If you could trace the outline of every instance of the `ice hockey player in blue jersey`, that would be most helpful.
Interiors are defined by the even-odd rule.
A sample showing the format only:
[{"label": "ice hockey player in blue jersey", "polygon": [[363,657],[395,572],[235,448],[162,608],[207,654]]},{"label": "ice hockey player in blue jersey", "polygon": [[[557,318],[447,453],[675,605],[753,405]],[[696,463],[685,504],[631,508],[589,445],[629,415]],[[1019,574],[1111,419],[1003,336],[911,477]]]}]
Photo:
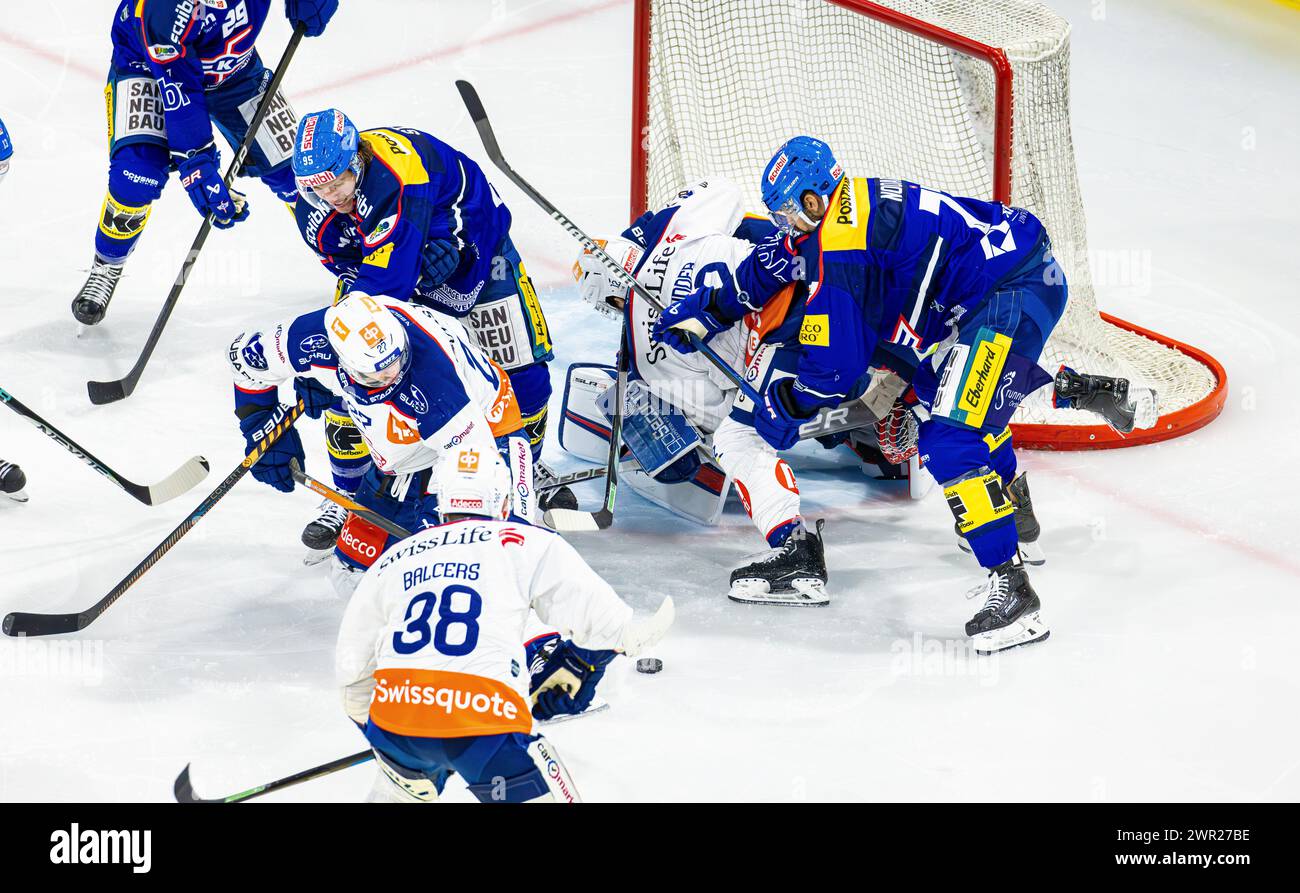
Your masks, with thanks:
[{"label": "ice hockey player in blue jersey", "polygon": [[[547,362],[553,358],[549,332],[538,297],[509,235],[511,216],[474,160],[425,132],[398,126],[359,131],[347,116],[335,108],[304,115],[297,132],[293,165],[301,197],[294,213],[303,239],[337,280],[335,300],[353,291],[420,304],[463,321],[481,349],[509,374],[535,460],[540,457],[551,387]],[[336,487],[351,493],[370,464],[366,448],[340,405],[326,413],[327,438]],[[304,530],[304,544],[320,550],[338,531],[343,519],[331,504],[322,503],[318,517]],[[544,507],[555,505],[577,507],[571,493],[564,489],[550,495]]]},{"label": "ice hockey player in blue jersey", "polygon": [[[17,465],[0,459],[0,493],[17,502],[27,502],[28,498],[25,491],[26,481],[25,475]],[[4,179],[9,170],[13,149],[12,140],[2,121],[0,121],[0,182]]]},{"label": "ice hockey player in blue jersey", "polygon": [[668,308],[657,330],[678,349],[689,348],[678,329],[707,337],[767,300],[774,288],[804,273],[799,289],[804,305],[798,375],[773,382],[764,393],[764,411],[755,414],[756,429],[776,450],[794,445],[800,425],[819,409],[860,395],[870,366],[888,356],[894,370],[911,382],[919,401],[919,447],[925,466],[942,486],[959,531],[989,576],[980,591],[986,601],[965,628],[980,652],[990,653],[1048,637],[1018,546],[1016,504],[1029,505],[1027,485],[1017,466],[1008,423],[1024,397],[1053,380],[1036,361],[1066,305],[1067,286],[1042,223],[1026,210],[947,194],[906,181],[847,177],[826,144],[809,137],[795,137],[779,150],[763,172],[762,197],[778,226],[789,233],[784,256],[760,258],[758,250],[742,267],[742,289],[699,291]]},{"label": "ice hockey player in blue jersey", "polygon": [[[244,195],[223,183],[212,125],[234,149],[240,146],[272,75],[262,62],[254,46],[273,0],[120,0],[111,31],[113,52],[105,90],[108,124],[109,178],[95,239],[95,251],[90,275],[72,303],[73,315],[85,326],[102,321],[127,261],[148,220],[152,206],[174,169],[199,215],[213,214],[213,225],[226,229],[247,218],[250,209]],[[292,203],[297,195],[289,163],[296,117],[283,96],[278,94],[248,154],[243,173],[260,178],[283,201]],[[306,26],[306,36],[319,36],[338,5],[338,0],[284,0],[289,22]]]},{"label": "ice hockey player in blue jersey", "polygon": [[0,179],[2,181],[9,170],[10,164],[9,160],[13,153],[13,147],[11,138],[2,121],[0,121]]}]

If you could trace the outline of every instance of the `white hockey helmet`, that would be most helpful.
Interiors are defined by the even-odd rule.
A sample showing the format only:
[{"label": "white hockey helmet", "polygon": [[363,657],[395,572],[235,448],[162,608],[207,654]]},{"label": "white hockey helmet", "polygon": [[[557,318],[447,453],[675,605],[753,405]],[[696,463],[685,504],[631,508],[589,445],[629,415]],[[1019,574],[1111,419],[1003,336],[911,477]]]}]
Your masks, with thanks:
[{"label": "white hockey helmet", "polygon": [[504,463],[496,452],[485,455],[477,448],[463,447],[455,452],[448,454],[437,471],[433,491],[437,497],[438,511],[444,520],[450,516],[471,515],[503,520],[509,515],[512,503],[510,477]]},{"label": "white hockey helmet", "polygon": [[370,295],[354,291],[326,311],[324,321],[328,338],[338,358],[341,370],[359,384],[371,388],[388,387],[399,379],[411,361],[405,327],[390,310]]},{"label": "white hockey helmet", "polygon": [[[582,299],[603,315],[620,319],[629,288],[609,271],[602,260],[585,248],[573,268]],[[633,275],[645,252],[643,247],[620,237],[610,239],[599,239],[595,240],[624,270]]]}]

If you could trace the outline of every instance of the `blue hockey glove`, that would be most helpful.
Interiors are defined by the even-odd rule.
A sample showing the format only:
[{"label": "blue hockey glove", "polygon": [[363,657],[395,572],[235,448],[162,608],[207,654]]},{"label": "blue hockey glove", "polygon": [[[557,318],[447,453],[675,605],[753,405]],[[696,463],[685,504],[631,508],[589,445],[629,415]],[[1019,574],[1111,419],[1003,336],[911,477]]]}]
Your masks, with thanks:
[{"label": "blue hockey glove", "polygon": [[305,28],[304,37],[314,37],[321,35],[332,16],[337,11],[339,4],[338,0],[286,0],[285,5],[286,17],[292,25],[304,24]]},{"label": "blue hockey glove", "polygon": [[729,327],[732,323],[721,318],[713,301],[713,288],[702,287],[690,295],[669,305],[655,322],[651,336],[657,341],[667,344],[680,353],[687,354],[696,350],[684,332],[691,331],[707,343],[716,335]]},{"label": "blue hockey glove", "polygon": [[460,260],[460,253],[449,240],[431,240],[424,245],[421,256],[421,266],[422,274],[419,284],[425,287],[436,287],[442,284],[455,272]]},{"label": "blue hockey glove", "polygon": [[228,189],[217,169],[218,154],[214,145],[210,144],[202,149],[184,156],[173,156],[180,176],[180,180],[196,210],[202,215],[213,214],[213,225],[220,229],[228,229],[249,216],[249,207],[242,193]]},{"label": "blue hockey glove", "polygon": [[537,720],[546,720],[562,714],[578,714],[590,707],[598,684],[603,677],[606,666],[617,656],[617,652],[610,650],[590,650],[577,647],[570,640],[559,641],[548,653],[545,646],[531,662],[530,693],[533,697],[532,716]]},{"label": "blue hockey glove", "polygon": [[331,390],[313,379],[305,378],[294,378],[295,393],[305,404],[304,412],[309,418],[317,419],[336,402],[337,397]]},{"label": "blue hockey glove", "polygon": [[758,434],[771,446],[778,451],[789,450],[799,441],[799,428],[812,417],[813,411],[800,406],[792,390],[793,378],[785,377],[777,380],[770,385],[764,394],[764,406],[754,411],[754,427]]},{"label": "blue hockey glove", "polygon": [[[291,427],[281,435],[250,469],[252,476],[257,480],[284,492],[290,492],[295,488],[289,466],[292,460],[297,460],[299,466],[305,468],[305,456],[300,437],[296,429]],[[246,452],[252,452],[273,425],[277,408],[273,406],[268,408],[254,411],[240,419],[240,427],[246,439]]]}]

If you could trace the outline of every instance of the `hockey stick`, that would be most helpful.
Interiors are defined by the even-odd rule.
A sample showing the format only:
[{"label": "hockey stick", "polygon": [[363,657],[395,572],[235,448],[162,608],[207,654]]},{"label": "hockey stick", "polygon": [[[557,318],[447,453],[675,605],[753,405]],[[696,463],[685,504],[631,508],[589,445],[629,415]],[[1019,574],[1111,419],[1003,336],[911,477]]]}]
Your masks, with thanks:
[{"label": "hockey stick", "polygon": [[280,436],[291,427],[304,410],[304,402],[300,399],[296,406],[280,405],[258,434],[259,442],[235,469],[147,556],[103,598],[87,609],[77,613],[49,614],[12,612],[3,619],[3,634],[14,637],[25,636],[32,637],[80,631],[93,622],[169,551],[242,478]]},{"label": "hockey stick", "polygon": [[543,521],[555,531],[576,532],[604,530],[612,524],[618,482],[617,476],[622,444],[621,438],[628,376],[628,351],[625,337],[621,337],[618,356],[614,413],[611,422],[609,448],[605,474],[606,479],[605,498],[602,507],[595,512],[559,508],[546,511],[543,516]]},{"label": "hockey stick", "polygon": [[600,466],[567,473],[555,476],[551,481],[537,485],[536,489],[539,493],[551,491],[570,484],[582,482],[599,478],[606,476],[608,468],[604,466]]},{"label": "hockey stick", "polygon": [[[456,85],[491,160],[520,189],[572,235],[594,256],[602,262],[610,273],[634,291],[651,305],[662,312],[664,306],[651,293],[583,231],[510,167],[502,153],[482,103],[474,87],[466,81],[458,80]],[[737,371],[730,366],[715,350],[693,333],[686,332],[687,338],[696,349],[758,406],[762,404],[762,399]]]},{"label": "hockey stick", "polygon": [[199,797],[194,791],[190,777],[190,764],[186,766],[174,781],[174,796],[178,803],[235,803],[245,801],[330,774],[372,760],[374,755],[372,750],[365,750],[294,774],[226,797],[209,799]]},{"label": "hockey stick", "polygon": [[[186,256],[176,279],[139,357],[135,364],[124,378],[109,382],[87,381],[88,394],[92,404],[101,405],[121,400],[133,393],[158,343],[211,229],[214,216],[207,214]],[[279,89],[280,84],[305,30],[305,25],[298,25],[291,37],[241,144],[224,176],[224,182],[228,188],[244,162],[251,145]]]},{"label": "hockey stick", "polygon": [[195,456],[188,460],[179,468],[162,480],[152,485],[137,484],[124,478],[5,390],[0,387],[0,400],[40,430],[111,482],[145,505],[158,505],[185,493],[204,479],[210,470],[205,457]]},{"label": "hockey stick", "polygon": [[312,478],[302,471],[296,460],[291,460],[290,469],[293,479],[305,487],[396,537],[403,538],[411,536],[411,532],[378,513],[366,508],[343,494]]}]

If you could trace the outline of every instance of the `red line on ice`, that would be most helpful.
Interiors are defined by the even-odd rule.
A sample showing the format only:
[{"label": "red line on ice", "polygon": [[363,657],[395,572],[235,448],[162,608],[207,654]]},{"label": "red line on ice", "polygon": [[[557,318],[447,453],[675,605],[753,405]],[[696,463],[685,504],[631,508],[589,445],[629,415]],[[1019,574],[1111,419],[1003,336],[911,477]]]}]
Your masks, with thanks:
[{"label": "red line on ice", "polygon": [[358,82],[388,75],[407,67],[458,55],[469,49],[509,39],[602,12],[615,7],[627,5],[630,0],[610,0],[604,3],[584,9],[566,12],[459,44],[438,49],[394,63],[363,71],[322,84],[303,91],[295,91],[294,96],[311,96]]},{"label": "red line on ice", "polygon": [[77,62],[6,32],[0,31],[0,42],[24,51],[48,62],[59,65],[91,79],[102,82],[106,80],[108,68],[107,50],[105,54],[106,60],[102,68],[98,69]]}]

